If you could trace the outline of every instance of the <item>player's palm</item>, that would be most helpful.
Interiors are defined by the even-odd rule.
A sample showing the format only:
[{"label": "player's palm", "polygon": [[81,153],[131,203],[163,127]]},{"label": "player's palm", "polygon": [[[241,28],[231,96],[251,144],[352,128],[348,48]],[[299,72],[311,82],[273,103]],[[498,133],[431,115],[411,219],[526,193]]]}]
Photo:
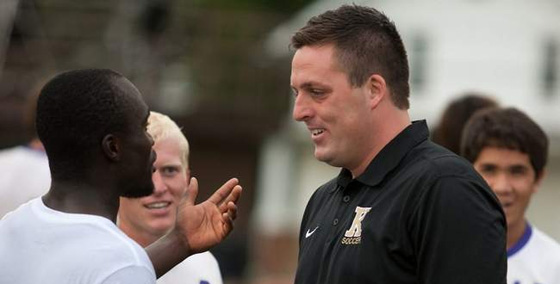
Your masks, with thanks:
[{"label": "player's palm", "polygon": [[236,216],[236,204],[241,192],[241,188],[238,184],[238,179],[231,179],[223,185],[207,200],[199,204],[195,205],[195,201],[198,193],[198,183],[196,179],[192,178],[187,191],[187,196],[183,199],[178,211],[177,224],[193,253],[205,251],[222,241],[233,229],[233,220]]}]

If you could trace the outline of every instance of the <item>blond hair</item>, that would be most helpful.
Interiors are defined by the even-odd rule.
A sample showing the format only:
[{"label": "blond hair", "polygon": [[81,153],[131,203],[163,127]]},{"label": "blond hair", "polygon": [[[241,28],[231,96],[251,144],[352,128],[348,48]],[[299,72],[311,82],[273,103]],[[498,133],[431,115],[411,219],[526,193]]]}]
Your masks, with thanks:
[{"label": "blond hair", "polygon": [[181,152],[181,159],[182,165],[186,168],[188,168],[189,146],[188,141],[182,132],[180,127],[170,118],[166,115],[157,112],[151,111],[148,120],[148,126],[147,128],[148,132],[152,137],[156,143],[164,139],[169,138],[173,138],[179,143],[179,147]]}]

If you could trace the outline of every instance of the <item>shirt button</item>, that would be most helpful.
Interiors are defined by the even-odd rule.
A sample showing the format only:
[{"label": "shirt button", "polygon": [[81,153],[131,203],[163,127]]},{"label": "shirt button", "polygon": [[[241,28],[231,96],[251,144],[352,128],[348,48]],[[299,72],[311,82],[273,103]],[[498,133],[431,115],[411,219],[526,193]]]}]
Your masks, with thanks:
[{"label": "shirt button", "polygon": [[336,218],[335,220],[334,218],[333,224],[335,227],[338,223],[340,221]]},{"label": "shirt button", "polygon": [[347,195],[343,197],[343,202],[347,202],[346,203],[350,201],[350,196]]}]

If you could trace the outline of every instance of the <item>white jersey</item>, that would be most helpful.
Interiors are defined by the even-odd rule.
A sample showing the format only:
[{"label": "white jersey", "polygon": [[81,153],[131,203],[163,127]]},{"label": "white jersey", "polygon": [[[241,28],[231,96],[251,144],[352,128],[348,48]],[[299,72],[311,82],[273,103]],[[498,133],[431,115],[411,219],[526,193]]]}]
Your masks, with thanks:
[{"label": "white jersey", "polygon": [[0,283],[37,284],[95,284],[99,283],[110,284],[156,284],[154,269],[144,249],[118,229],[116,225],[109,220],[99,216],[84,214],[71,214],[53,210],[45,206],[40,197],[36,198],[4,216],[0,223]]},{"label": "white jersey", "polygon": [[205,252],[193,255],[192,255],[176,266],[157,280],[157,284],[223,284],[221,275],[218,263],[214,256],[209,252]]},{"label": "white jersey", "polygon": [[532,227],[528,224],[522,238],[513,247],[508,250],[508,265],[507,280],[508,284],[560,284],[560,245],[554,240],[536,228]]},{"label": "white jersey", "polygon": [[32,149],[24,146],[20,146],[0,151],[0,218],[10,211],[14,210],[22,204],[32,199],[40,196],[46,193],[49,189],[51,180],[48,161],[45,153],[41,151]]}]

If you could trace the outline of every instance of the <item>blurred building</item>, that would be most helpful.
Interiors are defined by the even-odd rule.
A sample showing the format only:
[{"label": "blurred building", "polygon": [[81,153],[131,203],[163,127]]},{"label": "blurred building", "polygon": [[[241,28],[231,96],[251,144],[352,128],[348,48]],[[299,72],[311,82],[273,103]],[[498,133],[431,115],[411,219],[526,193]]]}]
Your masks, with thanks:
[{"label": "blurred building", "polygon": [[[539,0],[533,1],[477,0],[430,1],[368,0],[356,1],[324,0],[315,2],[299,12],[292,18],[271,31],[266,45],[269,55],[274,58],[282,58],[289,66],[292,54],[287,47],[292,34],[305,24],[310,17],[341,5],[354,3],[375,7],[384,12],[395,22],[407,49],[411,68],[411,119],[426,119],[430,125],[434,126],[448,102],[465,91],[479,91],[493,95],[502,105],[518,107],[527,113],[543,127],[552,140],[548,176],[534,200],[528,215],[533,223],[560,241],[560,215],[555,213],[560,201],[560,74],[560,2],[555,0]],[[258,190],[259,197],[254,219],[264,238],[273,242],[278,239],[293,251],[291,257],[297,257],[297,240],[300,219],[309,196],[320,185],[335,176],[339,170],[314,160],[310,135],[302,123],[296,123],[286,114],[282,131],[271,136],[263,146],[261,158],[261,172]],[[295,268],[294,262],[283,265],[284,271]],[[285,86],[286,97],[290,95],[290,88]]]}]

